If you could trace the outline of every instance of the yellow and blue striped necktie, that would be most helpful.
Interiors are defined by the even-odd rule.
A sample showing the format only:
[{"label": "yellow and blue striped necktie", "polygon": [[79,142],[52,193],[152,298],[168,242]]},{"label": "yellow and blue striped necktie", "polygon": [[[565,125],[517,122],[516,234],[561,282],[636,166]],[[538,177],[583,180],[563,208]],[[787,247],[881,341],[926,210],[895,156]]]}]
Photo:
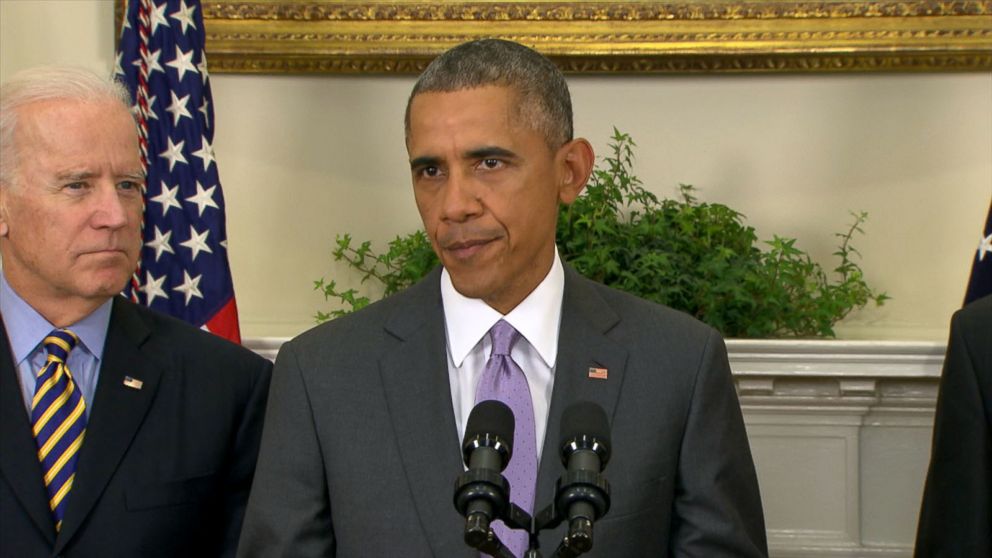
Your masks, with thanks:
[{"label": "yellow and blue striped necktie", "polygon": [[78,343],[78,336],[66,329],[59,329],[51,332],[44,340],[44,347],[48,356],[45,364],[37,375],[34,397],[32,401],[31,422],[38,449],[38,454],[49,498],[49,504],[56,527],[56,531],[60,530],[66,507],[67,497],[73,483],[79,451],[84,438],[86,418],[85,406],[80,389],[76,385],[67,365],[68,354]]}]

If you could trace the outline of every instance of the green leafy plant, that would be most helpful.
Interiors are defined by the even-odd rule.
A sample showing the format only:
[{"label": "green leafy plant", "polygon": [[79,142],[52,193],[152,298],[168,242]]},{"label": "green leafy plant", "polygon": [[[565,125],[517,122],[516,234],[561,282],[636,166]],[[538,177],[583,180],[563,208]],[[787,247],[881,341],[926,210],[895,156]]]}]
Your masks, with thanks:
[{"label": "green leafy plant", "polygon": [[[852,244],[855,234],[862,234],[867,213],[852,213],[853,223],[844,231],[838,234],[837,264],[831,275],[795,245],[797,240],[776,236],[759,244],[754,228],[744,224],[744,215],[724,205],[699,202],[691,185],[682,185],[677,199],[661,199],[643,188],[641,181],[632,173],[635,143],[630,136],[614,129],[609,153],[597,166],[583,196],[559,212],[556,237],[561,257],[584,275],[605,284],[684,311],[719,329],[726,337],[793,337],[834,336],[833,326],[852,311],[871,302],[880,305],[889,297],[868,287],[855,257],[861,257]],[[384,297],[414,283],[438,263],[425,234],[421,231],[392,240],[383,254],[376,254],[367,241],[354,248],[349,234],[339,236],[333,254],[335,261],[343,261],[362,274],[362,282],[372,279],[384,286]],[[342,309],[316,313],[321,322],[366,306],[370,299],[353,289],[339,291],[335,282],[321,279],[314,283],[327,300],[338,299]]]},{"label": "green leafy plant", "polygon": [[[398,236],[388,243],[386,252],[379,254],[372,249],[370,241],[364,241],[357,248],[352,246],[352,237],[348,234],[336,236],[336,246],[332,253],[335,261],[344,261],[352,268],[362,273],[361,284],[372,278],[383,287],[383,298],[412,285],[440,263],[423,230],[404,236]],[[367,306],[371,301],[367,295],[362,295],[355,288],[339,290],[336,281],[322,278],[314,282],[314,289],[322,292],[325,300],[336,299],[341,303],[341,308],[326,312],[318,311],[314,317],[320,322],[339,317]]]}]

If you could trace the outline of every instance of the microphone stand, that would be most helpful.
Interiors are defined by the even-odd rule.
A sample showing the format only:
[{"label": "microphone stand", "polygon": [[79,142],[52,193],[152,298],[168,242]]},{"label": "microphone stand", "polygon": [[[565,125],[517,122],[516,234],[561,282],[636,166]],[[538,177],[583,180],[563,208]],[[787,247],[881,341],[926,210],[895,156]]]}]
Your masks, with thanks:
[{"label": "microphone stand", "polygon": [[[567,519],[566,514],[569,506],[576,503],[588,505],[596,518],[601,517],[609,509],[609,486],[602,474],[578,473],[567,473],[558,480],[555,500],[534,517],[510,501],[494,519],[501,519],[508,528],[526,530],[529,536],[528,550],[523,558],[543,558],[539,549],[538,533],[543,530],[556,528]],[[516,558],[509,549],[505,547],[487,521],[478,515],[468,515],[466,526],[466,544],[496,558]],[[550,558],[576,558],[592,549],[593,543],[593,523],[586,517],[577,517],[569,522],[569,529]]]},{"label": "microphone stand", "polygon": [[490,527],[488,531],[488,536],[482,543],[473,547],[480,551],[496,558],[516,558],[507,547],[506,548]]},{"label": "microphone stand", "polygon": [[560,477],[556,484],[556,496],[552,504],[543,509],[534,519],[534,527],[531,533],[532,546],[536,548],[537,533],[542,530],[555,528],[567,519],[568,510],[574,505],[582,506],[583,515],[569,520],[568,531],[555,551],[551,558],[575,558],[593,548],[593,527],[592,518],[598,519],[608,511],[610,506],[609,483],[602,474],[588,471],[568,471]]}]

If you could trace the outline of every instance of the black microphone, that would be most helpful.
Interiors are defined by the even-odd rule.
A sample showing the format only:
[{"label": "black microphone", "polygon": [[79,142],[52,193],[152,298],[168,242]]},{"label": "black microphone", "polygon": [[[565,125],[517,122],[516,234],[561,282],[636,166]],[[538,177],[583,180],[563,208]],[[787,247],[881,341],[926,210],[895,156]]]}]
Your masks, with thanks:
[{"label": "black microphone", "polygon": [[560,456],[567,470],[559,481],[555,504],[569,522],[568,534],[562,544],[580,553],[589,551],[592,547],[593,523],[608,512],[610,505],[609,484],[601,474],[610,458],[610,437],[608,421],[604,410],[597,404],[590,402],[578,402],[567,408],[562,415],[561,430]]},{"label": "black microphone", "polygon": [[488,541],[490,533],[490,521],[501,517],[509,501],[509,484],[501,474],[509,462],[512,454],[512,444],[515,425],[513,413],[507,405],[494,399],[481,402],[473,408],[468,419],[462,448],[464,461],[469,469],[456,479],[454,498],[455,508],[466,518],[465,541],[471,547],[478,548]]}]

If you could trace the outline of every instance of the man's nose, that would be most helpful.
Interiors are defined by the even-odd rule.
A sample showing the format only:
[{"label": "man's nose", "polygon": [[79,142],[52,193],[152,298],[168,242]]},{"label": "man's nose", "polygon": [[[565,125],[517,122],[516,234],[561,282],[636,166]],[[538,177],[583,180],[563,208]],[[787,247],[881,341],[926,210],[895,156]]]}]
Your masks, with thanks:
[{"label": "man's nose", "polygon": [[453,170],[449,176],[444,188],[442,196],[442,219],[451,221],[462,222],[476,216],[482,212],[482,206],[480,196],[480,185],[466,172],[459,170]]},{"label": "man's nose", "polygon": [[94,201],[92,221],[93,226],[97,228],[107,228],[116,229],[121,228],[128,224],[130,216],[128,212],[129,206],[129,200],[124,199],[116,185],[112,183],[102,183],[96,188],[97,192]]}]

